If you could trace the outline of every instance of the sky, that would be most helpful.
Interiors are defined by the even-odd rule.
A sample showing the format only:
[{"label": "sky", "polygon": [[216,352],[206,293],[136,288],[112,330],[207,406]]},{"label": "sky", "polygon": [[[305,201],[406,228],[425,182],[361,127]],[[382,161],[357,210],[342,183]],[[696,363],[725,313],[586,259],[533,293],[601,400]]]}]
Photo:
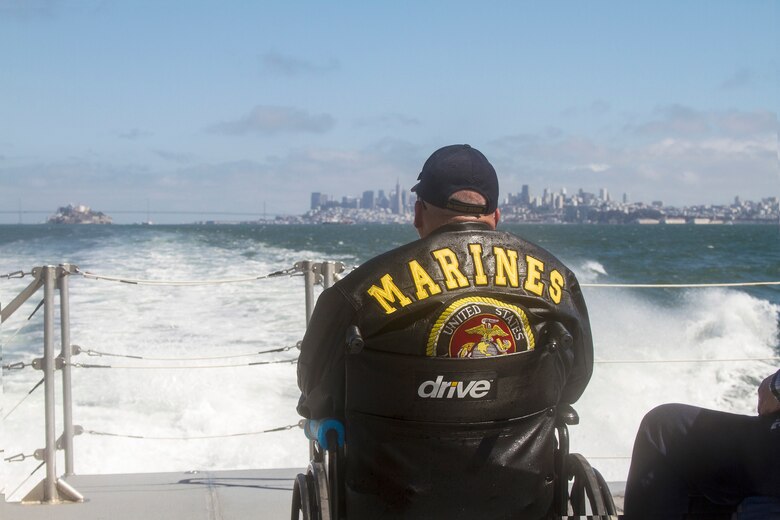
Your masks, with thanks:
[{"label": "sky", "polygon": [[299,214],[308,210],[311,192],[358,197],[364,190],[411,188],[426,158],[440,146],[465,142],[483,151],[499,172],[502,197],[528,184],[533,196],[545,189],[595,192],[605,187],[613,197],[674,205],[721,204],[780,195],[777,115],[780,101],[780,3],[774,0],[500,1],[191,1],[0,0],[0,223],[38,223],[67,203],[84,204],[112,215],[118,224],[151,219],[157,222],[190,222],[219,212],[275,215]]}]

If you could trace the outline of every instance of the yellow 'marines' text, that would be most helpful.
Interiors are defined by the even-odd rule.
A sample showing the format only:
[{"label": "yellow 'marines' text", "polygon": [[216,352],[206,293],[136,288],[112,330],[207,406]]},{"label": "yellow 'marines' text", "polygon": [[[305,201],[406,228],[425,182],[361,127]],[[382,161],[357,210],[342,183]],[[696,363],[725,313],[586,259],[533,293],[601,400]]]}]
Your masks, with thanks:
[{"label": "yellow 'marines' text", "polygon": [[[526,292],[535,296],[548,298],[557,305],[561,302],[565,285],[564,276],[555,268],[548,272],[545,262],[529,254],[521,255],[517,250],[496,246],[485,252],[481,244],[473,243],[468,245],[468,252],[460,258],[450,247],[435,250],[430,253],[435,262],[429,263],[427,269],[416,258],[407,262],[407,273],[413,289],[408,295],[402,291],[390,273],[383,274],[376,283],[371,285],[367,292],[381,307],[387,315],[416,301],[422,301],[443,291],[452,292],[471,287],[486,287],[490,285],[503,288],[522,288]],[[461,259],[469,264],[470,269],[462,269]],[[493,266],[492,275],[488,275],[488,269]],[[521,279],[521,273],[525,273],[525,278]]]}]

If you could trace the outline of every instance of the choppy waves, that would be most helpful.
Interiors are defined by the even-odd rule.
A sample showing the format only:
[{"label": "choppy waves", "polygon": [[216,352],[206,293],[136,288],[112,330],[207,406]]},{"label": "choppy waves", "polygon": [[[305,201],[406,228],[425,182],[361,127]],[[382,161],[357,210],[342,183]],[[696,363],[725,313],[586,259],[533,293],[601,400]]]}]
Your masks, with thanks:
[{"label": "choppy waves", "polygon": [[[668,402],[679,402],[745,414],[755,414],[758,382],[778,368],[776,362],[746,360],[770,358],[778,355],[780,306],[736,290],[716,289],[684,289],[664,298],[652,294],[656,289],[632,290],[628,289],[586,288],[585,293],[593,331],[596,363],[592,380],[576,407],[582,418],[581,425],[574,428],[572,445],[575,450],[595,459],[594,463],[609,480],[625,480],[635,433],[643,415],[657,405]],[[584,273],[582,279],[596,281]]]}]

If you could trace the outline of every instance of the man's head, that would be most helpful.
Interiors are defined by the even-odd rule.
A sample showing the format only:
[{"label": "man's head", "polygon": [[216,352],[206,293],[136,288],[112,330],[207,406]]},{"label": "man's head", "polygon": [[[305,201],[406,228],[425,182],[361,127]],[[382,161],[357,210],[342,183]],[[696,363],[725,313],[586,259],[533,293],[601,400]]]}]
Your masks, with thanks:
[{"label": "man's head", "polygon": [[424,237],[437,228],[450,222],[475,221],[484,222],[494,229],[501,215],[498,209],[498,182],[495,170],[483,154],[468,145],[451,145],[441,148],[433,153],[425,163],[418,177],[419,182],[411,189],[419,196],[415,208],[415,217],[414,224],[420,236]]}]

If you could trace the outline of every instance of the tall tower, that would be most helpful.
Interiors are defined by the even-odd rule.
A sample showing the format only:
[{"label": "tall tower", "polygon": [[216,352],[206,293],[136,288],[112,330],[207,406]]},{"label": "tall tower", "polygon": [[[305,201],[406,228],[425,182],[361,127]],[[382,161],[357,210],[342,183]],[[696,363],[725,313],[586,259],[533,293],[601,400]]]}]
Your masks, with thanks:
[{"label": "tall tower", "polygon": [[525,205],[529,205],[531,201],[529,186],[527,184],[523,184],[525,185],[522,185],[522,189],[520,198],[521,198],[520,202]]},{"label": "tall tower", "polygon": [[393,210],[394,213],[399,214],[403,213],[403,209],[401,193],[400,184],[400,180],[397,178],[394,201]]}]

